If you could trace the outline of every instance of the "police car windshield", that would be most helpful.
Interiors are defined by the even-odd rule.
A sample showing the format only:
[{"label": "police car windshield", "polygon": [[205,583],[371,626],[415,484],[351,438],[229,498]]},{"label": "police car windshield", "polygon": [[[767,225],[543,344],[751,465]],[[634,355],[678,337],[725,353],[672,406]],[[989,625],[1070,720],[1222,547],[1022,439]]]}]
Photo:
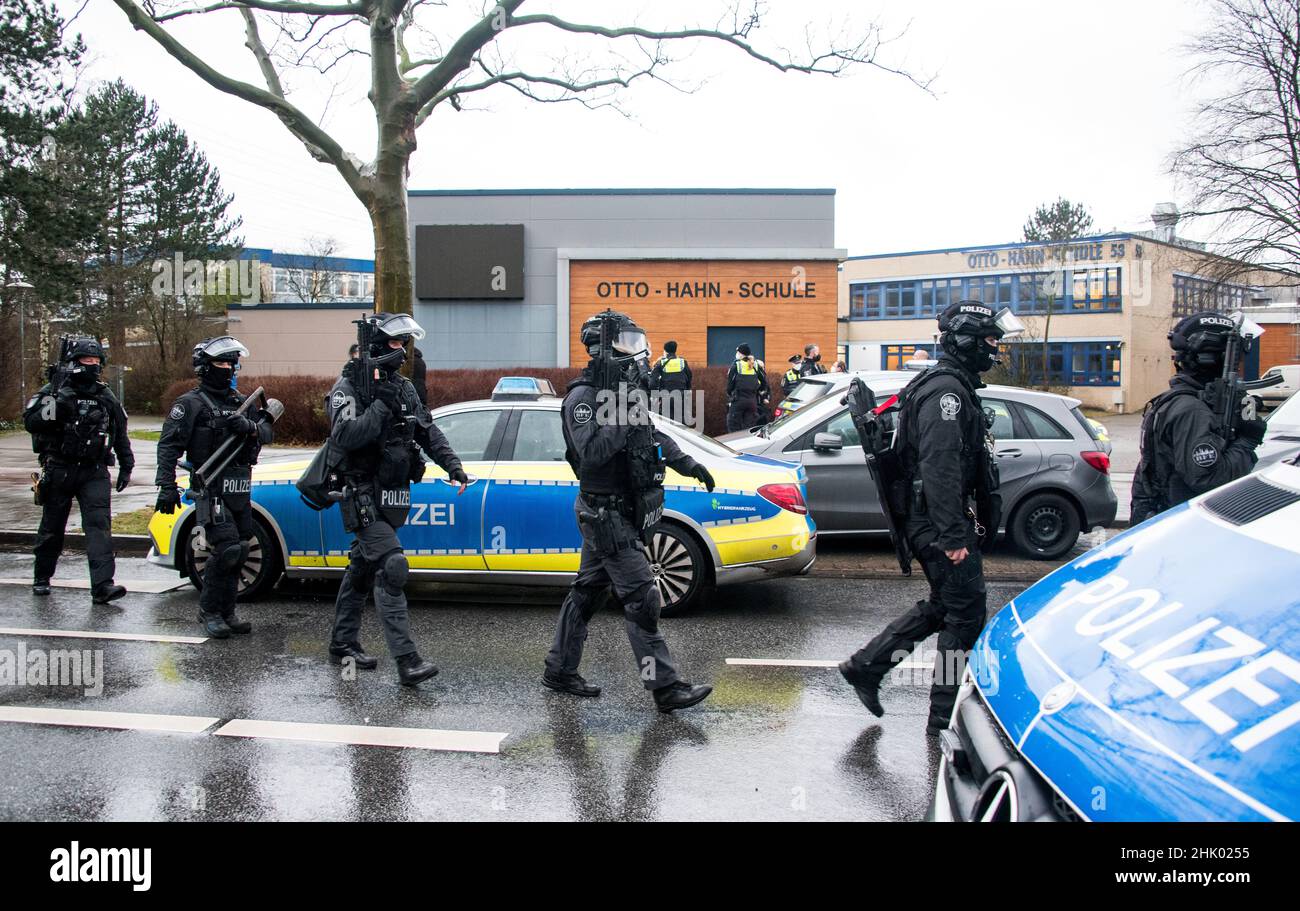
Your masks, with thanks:
[{"label": "police car windshield", "polygon": [[717,457],[728,457],[737,456],[737,452],[724,444],[672,419],[657,414],[652,417],[656,428],[670,435],[684,448],[691,447],[709,455]]}]

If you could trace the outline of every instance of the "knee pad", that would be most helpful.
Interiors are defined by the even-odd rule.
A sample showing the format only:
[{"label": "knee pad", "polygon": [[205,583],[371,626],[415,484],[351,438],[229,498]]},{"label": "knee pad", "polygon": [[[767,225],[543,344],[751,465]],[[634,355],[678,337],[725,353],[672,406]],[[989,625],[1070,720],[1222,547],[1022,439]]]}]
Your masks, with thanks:
[{"label": "knee pad", "polygon": [[658,622],[661,606],[661,601],[657,587],[652,583],[648,583],[636,591],[623,602],[624,611],[627,619],[646,632],[652,634],[658,634]]},{"label": "knee pad", "polygon": [[393,595],[400,594],[403,590],[409,574],[409,564],[404,554],[399,551],[388,556],[384,561],[379,574],[381,583],[385,591]]},{"label": "knee pad", "polygon": [[235,569],[242,565],[244,558],[247,554],[247,549],[236,542],[224,546],[219,553],[219,562],[221,567],[227,571]]}]

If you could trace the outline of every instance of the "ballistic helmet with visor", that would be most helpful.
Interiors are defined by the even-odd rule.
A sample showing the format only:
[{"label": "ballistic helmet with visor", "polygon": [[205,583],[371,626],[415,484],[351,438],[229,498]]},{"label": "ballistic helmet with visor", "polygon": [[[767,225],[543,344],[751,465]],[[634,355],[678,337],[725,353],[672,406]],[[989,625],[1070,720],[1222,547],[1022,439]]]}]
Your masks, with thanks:
[{"label": "ballistic helmet with visor", "polygon": [[[90,336],[75,336],[66,341],[65,356],[65,368],[74,382],[91,382],[98,381],[107,358],[105,349],[98,339]],[[98,358],[98,363],[86,364],[81,361],[86,358]]]},{"label": "ballistic helmet with visor", "polygon": [[[401,313],[375,314],[367,318],[375,330],[370,347],[369,354],[372,365],[388,373],[399,370],[406,358],[406,346],[425,337],[425,332],[410,314]],[[394,347],[391,342],[399,342],[400,346]]]},{"label": "ballistic helmet with visor", "polygon": [[1239,333],[1238,321],[1227,315],[1210,311],[1203,311],[1188,316],[1179,321],[1168,334],[1168,340],[1174,353],[1174,359],[1179,367],[1194,374],[1211,375],[1221,373],[1230,335]]},{"label": "ballistic helmet with visor", "polygon": [[997,341],[1023,334],[1025,326],[1007,307],[995,313],[992,308],[979,301],[966,300],[953,303],[938,316],[942,349],[976,373],[990,369],[994,364],[999,363]]}]

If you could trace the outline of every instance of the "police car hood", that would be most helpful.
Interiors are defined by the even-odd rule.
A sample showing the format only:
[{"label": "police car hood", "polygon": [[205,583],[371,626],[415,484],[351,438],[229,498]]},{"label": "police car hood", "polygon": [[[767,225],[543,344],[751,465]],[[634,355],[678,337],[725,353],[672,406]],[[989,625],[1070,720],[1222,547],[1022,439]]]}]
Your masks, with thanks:
[{"label": "police car hood", "polygon": [[969,664],[981,695],[1024,758],[1085,818],[1100,820],[1275,820],[1300,818],[1300,574],[1300,467],[1279,464],[1154,518],[1055,571],[1008,604],[988,623]]}]

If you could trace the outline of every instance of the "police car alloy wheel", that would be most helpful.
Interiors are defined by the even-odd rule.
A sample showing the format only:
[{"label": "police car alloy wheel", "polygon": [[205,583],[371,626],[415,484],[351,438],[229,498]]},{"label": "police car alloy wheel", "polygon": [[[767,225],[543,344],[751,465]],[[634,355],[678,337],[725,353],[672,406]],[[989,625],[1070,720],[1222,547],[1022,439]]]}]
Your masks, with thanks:
[{"label": "police car alloy wheel", "polygon": [[694,604],[704,586],[705,581],[704,556],[698,544],[686,533],[668,523],[657,527],[647,550],[655,583],[661,597],[661,615],[668,616],[685,612]]},{"label": "police car alloy wheel", "polygon": [[[241,569],[237,597],[238,601],[253,601],[267,594],[277,581],[281,573],[281,560],[274,537],[259,517],[254,516],[249,555]],[[193,586],[201,591],[203,585],[203,576],[210,554],[201,538],[197,524],[191,526],[188,533],[187,562],[188,575]]]}]

